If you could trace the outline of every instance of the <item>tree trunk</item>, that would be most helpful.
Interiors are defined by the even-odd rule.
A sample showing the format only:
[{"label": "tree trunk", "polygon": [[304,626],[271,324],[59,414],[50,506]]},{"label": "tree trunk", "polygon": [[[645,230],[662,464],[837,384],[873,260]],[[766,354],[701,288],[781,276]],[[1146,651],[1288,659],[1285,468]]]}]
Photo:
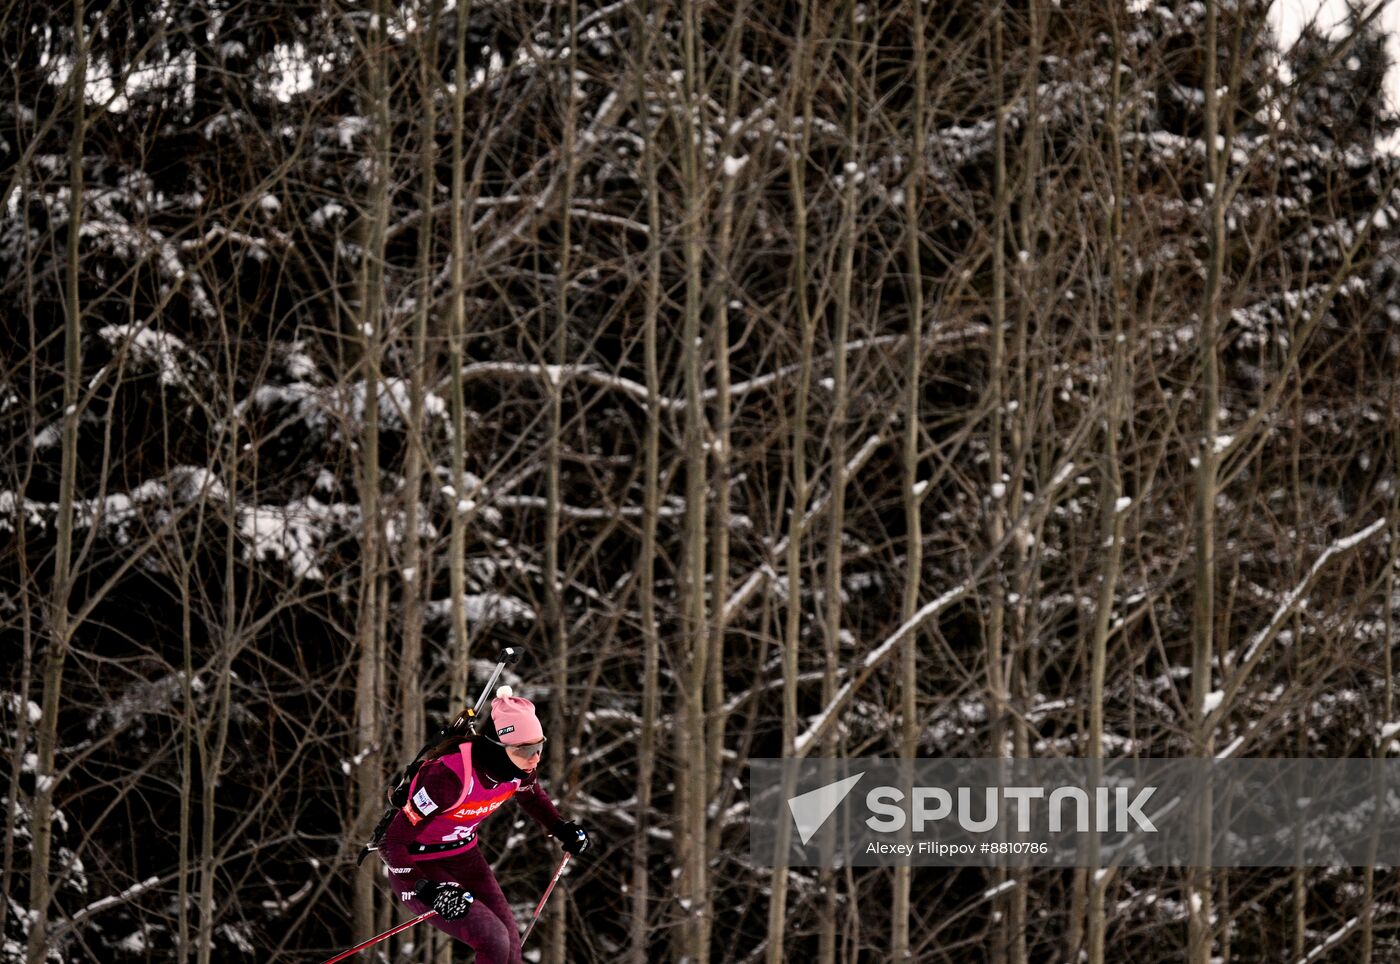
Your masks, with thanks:
[{"label": "tree trunk", "polygon": [[[380,530],[379,405],[380,359],[384,335],[381,307],[385,227],[388,213],[390,124],[386,67],[385,7],[383,0],[376,0],[367,49],[367,95],[374,112],[373,173],[370,181],[358,294],[360,346],[364,409],[358,470],[362,523],[357,630],[358,641],[354,760],[354,839],[365,839],[382,804],[382,772],[385,641],[380,637],[380,560],[384,549]],[[357,941],[365,940],[375,932],[375,875],[369,868],[355,875],[354,932]]]},{"label": "tree trunk", "polygon": [[[710,545],[711,599],[707,692],[708,749],[706,753],[707,801],[718,801],[723,793],[725,740],[728,722],[725,707],[725,636],[728,625],[726,601],[729,593],[731,500],[730,487],[732,402],[730,365],[729,302],[734,289],[732,269],[736,192],[747,165],[723,179],[715,251],[715,273],[711,281],[712,343],[715,399],[713,429],[711,489],[715,496]],[[727,38],[728,83],[724,117],[729,120],[719,157],[728,159],[739,143],[738,124],[733,122],[739,112],[742,66],[739,47],[748,11],[748,0],[742,0],[733,12]],[[707,852],[720,854],[722,822],[707,820]],[[708,948],[712,943],[713,915],[704,916],[702,943]]]},{"label": "tree trunk", "polygon": [[[904,194],[908,309],[908,340],[904,392],[904,427],[902,453],[904,517],[906,529],[904,566],[906,575],[901,608],[901,623],[912,617],[918,606],[922,563],[922,534],[917,474],[919,450],[922,355],[923,291],[919,219],[925,149],[925,108],[927,76],[924,4],[914,3],[913,8],[914,91],[912,101],[912,136],[910,170]],[[917,754],[918,725],[917,712],[917,634],[912,634],[901,651],[900,681],[902,729],[899,743],[902,755],[909,759]],[[903,866],[895,868],[892,901],[891,958],[897,961],[910,958],[910,931],[912,867]]]},{"label": "tree trunk", "polygon": [[419,87],[422,92],[420,128],[421,220],[418,251],[419,290],[411,340],[412,366],[409,379],[410,404],[404,472],[405,530],[400,573],[402,597],[402,652],[399,662],[400,756],[406,758],[417,751],[427,738],[421,673],[422,651],[422,612],[425,585],[431,585],[431,573],[426,572],[421,533],[423,478],[428,457],[424,422],[427,370],[428,320],[432,301],[434,206],[436,183],[436,136],[437,116],[434,94],[441,79],[435,66],[441,0],[429,0],[425,14],[427,26],[419,53]]},{"label": "tree trunk", "polygon": [[[1044,244],[1047,189],[1041,179],[1042,117],[1039,94],[1045,24],[1040,0],[1027,0],[1027,21],[1029,38],[1022,90],[1026,101],[1020,179],[1019,251],[1026,253],[1017,258],[1019,296],[1016,302],[1016,319],[1006,417],[1013,472],[1006,507],[1022,507],[1036,439],[1041,437],[1036,420],[1043,416],[1034,403],[1029,342],[1034,299],[1040,297],[1036,275],[1046,258],[1058,253]],[[1028,758],[1031,733],[1025,716],[1041,679],[1028,621],[1035,618],[1039,583],[1039,556],[1027,522],[1013,543],[1016,562],[1011,586],[1017,601],[1010,607],[1011,623],[1007,676],[1009,696],[1021,710],[1012,719],[1012,752],[1017,758]],[[1030,924],[1028,900],[1032,874],[1025,869],[1010,872],[1015,882],[1008,894],[1008,914],[1013,964],[1026,964],[1028,957],[1027,935]]]},{"label": "tree trunk", "polygon": [[452,654],[451,707],[466,706],[471,698],[469,687],[470,638],[465,614],[465,552],[468,517],[467,511],[472,495],[466,491],[465,453],[466,409],[463,375],[465,324],[465,265],[470,241],[464,209],[465,158],[464,154],[466,89],[468,84],[465,57],[467,29],[473,5],[466,3],[458,6],[456,14],[451,164],[450,262],[451,300],[447,341],[450,372],[451,459],[453,511],[449,539],[449,571],[450,615],[452,626]]},{"label": "tree trunk", "polygon": [[[1400,566],[1400,486],[1392,486],[1389,514],[1390,521],[1384,598],[1392,600],[1396,599],[1396,571]],[[1394,606],[1385,606],[1384,611],[1383,677],[1384,681],[1383,721],[1388,723],[1394,720],[1393,677]],[[1376,909],[1375,867],[1368,866],[1365,873],[1364,890],[1362,964],[1369,964],[1374,955],[1374,921]],[[1400,465],[1400,421],[1392,426],[1392,451]],[[1389,753],[1389,741],[1378,741],[1375,751],[1376,758],[1385,759]],[[1391,411],[1393,411],[1395,386],[1392,381]],[[1372,834],[1380,829],[1378,825]]]},{"label": "tree trunk", "polygon": [[[847,3],[845,30],[849,52],[847,61],[846,174],[842,195],[839,263],[836,285],[835,313],[832,335],[832,413],[830,423],[830,499],[828,513],[824,631],[825,655],[822,684],[822,705],[828,705],[836,695],[840,663],[840,641],[842,621],[842,542],[845,524],[848,396],[848,372],[846,346],[849,338],[856,238],[856,172],[860,160],[859,133],[860,47],[862,36],[856,0]],[[837,948],[838,894],[836,873],[830,868],[821,868],[818,879],[821,898],[818,964],[835,964]],[[835,727],[823,742],[823,756],[831,760],[842,756],[841,738]]]},{"label": "tree trunk", "polygon": [[[785,757],[793,757],[797,725],[797,682],[801,636],[802,557],[804,516],[808,499],[806,468],[806,436],[814,331],[814,323],[808,298],[806,256],[807,237],[805,183],[805,148],[810,133],[812,105],[808,73],[809,53],[810,9],[805,0],[799,4],[794,59],[795,67],[789,88],[790,97],[802,97],[804,123],[797,147],[788,151],[790,189],[793,223],[793,263],[791,283],[800,342],[799,373],[792,418],[791,491],[785,552],[786,602],[782,649],[782,749]],[[768,964],[778,964],[785,959],[786,909],[789,872],[785,866],[775,868],[769,908],[767,955]],[[779,838],[780,861],[786,853],[787,825],[784,821]],[[789,130],[795,117],[795,101],[789,100],[785,110]]]},{"label": "tree trunk", "polygon": [[703,399],[703,361],[701,319],[703,291],[701,273],[701,222],[703,186],[701,182],[699,44],[696,4],[682,4],[683,84],[680,112],[680,165],[684,198],[683,231],[685,291],[682,356],[686,404],[684,421],[685,495],[685,559],[682,572],[683,691],[681,695],[677,753],[683,771],[678,782],[680,891],[683,921],[680,931],[683,953],[694,964],[707,964],[709,948],[704,943],[709,905],[705,767],[707,750],[705,694],[707,675],[706,565],[707,463]]},{"label": "tree trunk", "polygon": [[[563,423],[562,404],[563,376],[549,378],[550,431],[547,454],[545,564],[545,626],[554,648],[551,671],[551,724],[560,736],[572,732],[569,693],[570,646],[562,599],[563,573],[560,554],[561,462]],[[577,93],[576,89],[578,8],[576,0],[568,4],[569,53],[566,66],[568,77],[565,94],[562,152],[565,160],[560,205],[560,244],[556,285],[556,309],[554,329],[547,341],[552,347],[552,364],[561,374],[567,361],[569,312],[568,291],[572,252],[571,215],[577,166]],[[544,958],[554,964],[564,964],[568,902],[561,902],[551,910]],[[549,756],[549,778],[556,794],[563,791],[567,758],[563,752]]]},{"label": "tree trunk", "polygon": [[[1005,65],[1003,31],[1004,8],[999,2],[991,12],[991,72],[994,102],[992,263],[993,267],[990,344],[988,363],[987,440],[990,502],[988,508],[988,546],[999,545],[1006,531],[1006,491],[1010,477],[1005,470],[1003,423],[1006,413],[1005,367],[1006,285],[1006,248],[1011,205],[1007,182]],[[989,744],[988,755],[1000,759],[1009,755],[1007,727],[1009,694],[1007,690],[1005,642],[1007,570],[1000,556],[993,564],[987,607],[986,676]],[[1002,887],[1010,875],[1004,867],[991,872],[992,884],[999,890],[994,902],[999,926],[994,930],[989,959],[995,964],[1006,961],[1013,939],[1008,911],[1009,897]]]},{"label": "tree trunk", "polygon": [[[1103,556],[1090,656],[1089,715],[1089,757],[1095,761],[1103,759],[1104,691],[1108,645],[1121,566],[1126,509],[1120,509],[1123,487],[1118,437],[1126,409],[1124,306],[1127,294],[1122,258],[1123,242],[1122,214],[1125,201],[1119,110],[1121,98],[1121,34],[1115,8],[1112,18],[1114,59],[1111,64],[1105,134],[1110,175],[1110,191],[1104,247],[1107,251],[1109,283],[1106,303],[1110,320],[1110,361],[1104,422],[1100,498],[1100,545],[1108,548]],[[1088,915],[1087,937],[1089,964],[1104,964],[1105,949],[1104,891],[1109,875],[1091,869],[1088,881]],[[1090,836],[1091,868],[1098,867],[1097,837]]]},{"label": "tree trunk", "polygon": [[661,418],[657,331],[661,292],[661,223],[655,139],[650,120],[648,87],[652,33],[647,24],[652,4],[643,3],[633,21],[635,34],[639,37],[636,102],[643,145],[641,162],[644,174],[647,206],[648,242],[643,325],[644,363],[647,394],[647,420],[645,429],[644,484],[639,597],[643,643],[642,701],[638,753],[638,782],[635,834],[632,842],[631,907],[628,960],[633,964],[646,964],[649,959],[650,886],[648,833],[653,822],[652,803],[656,766],[659,659],[655,572],[658,510],[660,501],[659,456]]},{"label": "tree trunk", "polygon": [[70,202],[66,254],[62,447],[53,581],[49,604],[49,646],[43,666],[42,714],[36,734],[37,757],[32,805],[29,928],[26,956],[29,964],[42,964],[47,955],[48,923],[52,881],[51,866],[53,802],[57,779],[55,762],[64,671],[73,628],[70,612],[73,552],[73,509],[76,491],[78,408],[82,371],[82,307],[79,293],[80,231],[83,221],[85,101],[88,53],[81,0],[74,0],[72,11],[75,46],[73,96],[73,128],[69,145]]},{"label": "tree trunk", "polygon": [[177,910],[178,914],[176,960],[182,964],[188,960],[191,945],[189,921],[190,853],[192,838],[192,779],[198,721],[195,709],[193,678],[195,670],[190,582],[190,567],[187,563],[181,567],[180,586],[182,660],[180,742],[180,812],[178,826]]},{"label": "tree trunk", "polygon": [[[26,525],[17,525],[14,529],[14,554],[19,570],[19,608],[21,647],[17,696],[24,711],[16,713],[14,752],[9,754],[9,787],[19,787],[31,734],[30,697],[34,681],[34,607],[36,591],[34,574],[28,563],[28,535]],[[35,322],[35,260],[29,212],[26,207],[22,214],[22,227],[25,240],[23,313],[30,320],[27,326],[28,372],[27,409],[31,414],[30,429],[37,432],[39,415],[37,365],[38,327]],[[20,906],[12,902],[12,885],[16,878],[15,863],[20,793],[6,793],[3,867],[0,871],[0,907]],[[33,450],[14,486],[17,505],[24,505],[34,468]]]},{"label": "tree trunk", "polygon": [[[1222,285],[1225,233],[1225,195],[1221,152],[1218,145],[1219,109],[1217,86],[1217,0],[1206,0],[1205,71],[1203,86],[1205,93],[1204,120],[1206,167],[1202,178],[1210,184],[1207,278],[1201,306],[1200,337],[1201,418],[1196,482],[1195,583],[1191,702],[1195,754],[1209,759],[1213,752],[1213,738],[1206,730],[1206,699],[1211,690],[1215,609],[1216,551],[1214,518],[1218,466],[1216,447],[1219,401],[1218,351],[1216,318]],[[1192,870],[1188,872],[1188,958],[1191,964],[1209,964],[1212,947],[1211,875],[1208,868],[1209,812],[1207,801],[1202,801],[1195,824],[1201,835]]]},{"label": "tree trunk", "polygon": [[[200,824],[198,906],[199,927],[196,937],[196,958],[199,964],[209,964],[212,956],[216,912],[214,887],[219,868],[214,830],[217,787],[222,775],[232,708],[231,680],[233,663],[239,637],[239,601],[233,590],[222,593],[222,607],[218,617],[217,632],[211,634],[218,646],[212,658],[212,674],[216,682],[208,719],[199,723],[196,744],[202,781],[200,789]],[[243,483],[241,424],[234,410],[228,414],[230,427],[225,454],[225,518],[231,521],[238,518],[240,493]],[[235,525],[227,525],[223,541],[223,580],[226,587],[235,586],[239,547]],[[231,348],[225,347],[225,397],[232,401],[236,368]],[[220,318],[220,334],[226,347],[232,344],[225,319]]]}]

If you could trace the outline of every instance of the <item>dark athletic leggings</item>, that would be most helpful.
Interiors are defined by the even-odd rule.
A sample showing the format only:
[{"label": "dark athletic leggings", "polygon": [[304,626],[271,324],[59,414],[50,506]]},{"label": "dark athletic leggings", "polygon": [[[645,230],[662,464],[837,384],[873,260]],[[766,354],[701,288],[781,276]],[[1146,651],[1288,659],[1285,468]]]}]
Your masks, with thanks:
[{"label": "dark athletic leggings", "polygon": [[[473,847],[465,852],[440,859],[415,861],[419,877],[438,882],[455,882],[474,896],[474,904],[466,916],[453,922],[435,916],[427,920],[431,925],[474,948],[476,952],[476,964],[522,964],[518,926],[500,887],[478,847]],[[429,905],[415,899],[404,903],[416,916],[432,909]]]}]

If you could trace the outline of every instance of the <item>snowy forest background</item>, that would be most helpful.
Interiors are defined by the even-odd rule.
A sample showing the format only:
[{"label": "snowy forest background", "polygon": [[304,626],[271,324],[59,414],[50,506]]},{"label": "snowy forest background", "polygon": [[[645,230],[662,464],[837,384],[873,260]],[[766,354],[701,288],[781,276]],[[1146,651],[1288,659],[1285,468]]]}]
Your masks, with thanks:
[{"label": "snowy forest background", "polygon": [[[1260,2],[801,2],[253,0],[0,1],[0,632],[3,636],[3,961],[317,961],[399,919],[373,861],[352,862],[380,811],[385,778],[474,695],[501,644],[529,647],[509,679],[547,720],[546,786],[596,840],[553,897],[532,960],[735,961],[1400,960],[1396,876],[1369,870],[771,872],[747,860],[746,760],[779,755],[1365,756],[1400,751],[1394,689],[1400,408],[1400,161],[1375,145],[1398,126],[1383,98],[1386,51],[1370,6],[1334,35],[1308,31],[1282,51]],[[542,890],[559,849],[509,811],[488,824],[483,844],[523,920]],[[454,951],[420,926],[381,959],[448,962]]]}]

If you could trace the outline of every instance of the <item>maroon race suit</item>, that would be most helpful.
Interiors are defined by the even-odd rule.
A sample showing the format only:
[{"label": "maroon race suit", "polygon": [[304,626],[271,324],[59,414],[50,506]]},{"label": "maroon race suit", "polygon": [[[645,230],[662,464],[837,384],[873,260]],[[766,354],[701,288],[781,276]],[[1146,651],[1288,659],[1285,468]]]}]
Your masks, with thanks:
[{"label": "maroon race suit", "polygon": [[408,802],[393,818],[377,849],[388,868],[390,884],[399,900],[416,915],[432,909],[414,894],[415,881],[454,882],[472,894],[476,901],[466,916],[453,922],[431,916],[430,924],[475,948],[477,964],[518,964],[522,961],[518,925],[488,863],[477,848],[477,826],[513,797],[527,813],[549,833],[563,818],[538,782],[537,773],[518,770],[499,746],[486,739],[461,743],[460,751],[425,763],[412,780]]}]

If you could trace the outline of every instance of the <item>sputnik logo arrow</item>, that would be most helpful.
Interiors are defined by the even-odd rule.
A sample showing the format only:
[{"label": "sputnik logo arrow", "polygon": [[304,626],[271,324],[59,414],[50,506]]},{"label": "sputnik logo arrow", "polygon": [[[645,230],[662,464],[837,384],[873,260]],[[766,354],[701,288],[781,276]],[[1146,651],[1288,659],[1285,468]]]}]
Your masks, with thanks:
[{"label": "sputnik logo arrow", "polygon": [[864,775],[863,771],[852,776],[790,798],[787,802],[802,843],[805,846]]}]

